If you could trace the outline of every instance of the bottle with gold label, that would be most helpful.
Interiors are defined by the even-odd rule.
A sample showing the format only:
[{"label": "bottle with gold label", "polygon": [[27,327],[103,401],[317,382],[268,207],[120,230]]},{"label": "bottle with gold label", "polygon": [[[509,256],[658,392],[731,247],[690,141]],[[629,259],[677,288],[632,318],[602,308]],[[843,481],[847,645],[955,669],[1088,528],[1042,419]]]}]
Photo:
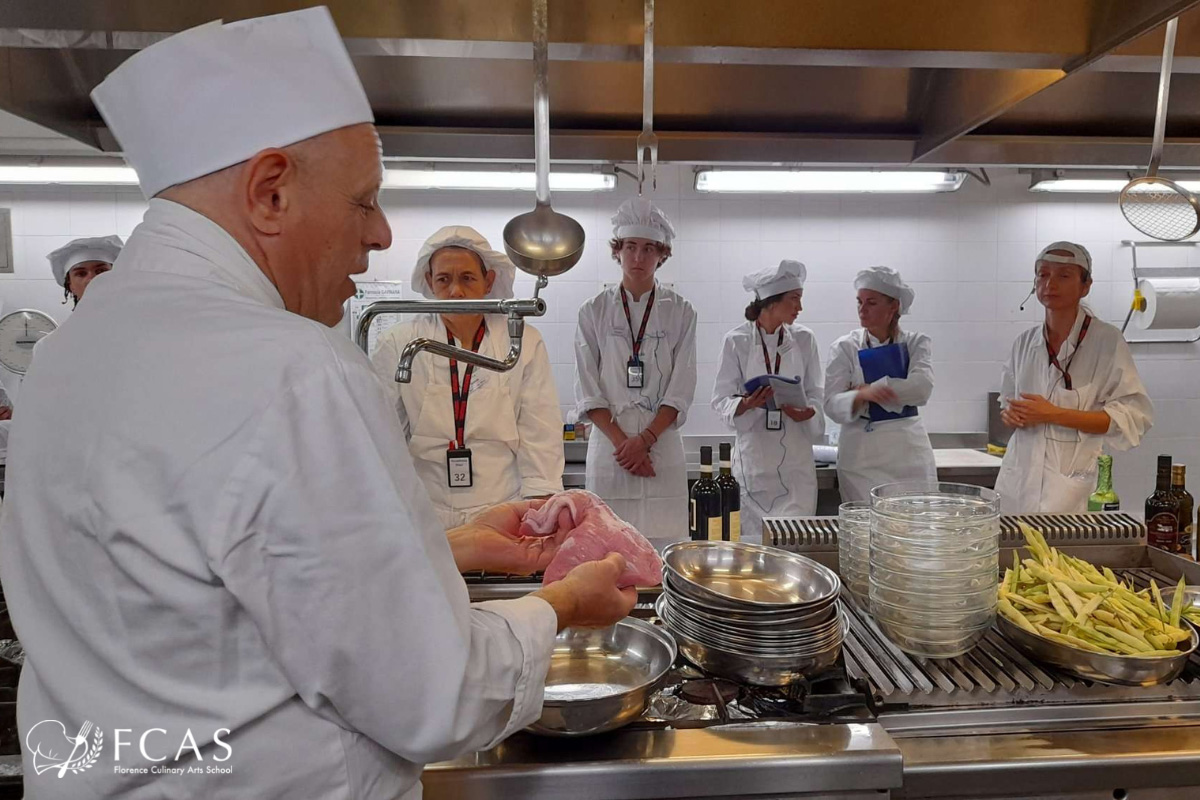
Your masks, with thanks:
[{"label": "bottle with gold label", "polygon": [[1182,465],[1173,465],[1172,470],[1172,495],[1179,501],[1178,518],[1178,554],[1188,558],[1192,558],[1195,529],[1195,519],[1193,515],[1194,505],[1193,496],[1185,489],[1186,477],[1186,467]]},{"label": "bottle with gold label", "polygon": [[1158,460],[1156,489],[1145,501],[1145,523],[1147,527],[1148,544],[1170,552],[1179,552],[1179,523],[1178,516],[1179,500],[1171,492],[1172,458],[1168,455],[1159,455]]},{"label": "bottle with gold label", "polygon": [[719,447],[720,465],[720,473],[716,480],[717,485],[720,492],[722,528],[722,539],[726,541],[740,541],[740,486],[732,475],[731,464],[731,443],[721,443]]},{"label": "bottle with gold label", "polygon": [[701,452],[700,478],[693,485],[690,495],[690,521],[689,530],[690,538],[694,540],[722,540],[722,522],[720,504],[720,491],[713,477],[713,468],[712,447],[703,445]]}]

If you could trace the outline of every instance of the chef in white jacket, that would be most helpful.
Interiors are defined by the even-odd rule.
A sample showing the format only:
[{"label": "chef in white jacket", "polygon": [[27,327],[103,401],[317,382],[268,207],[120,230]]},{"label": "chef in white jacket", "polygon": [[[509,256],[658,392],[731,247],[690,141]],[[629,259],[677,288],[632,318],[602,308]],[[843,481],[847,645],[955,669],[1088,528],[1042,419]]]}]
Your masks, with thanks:
[{"label": "chef in white jacket", "polygon": [[[854,283],[861,328],[836,340],[831,349],[824,382],[824,409],[829,418],[842,425],[838,441],[838,474],[840,494],[844,502],[869,500],[871,490],[881,484],[904,481],[936,481],[937,473],[931,444],[919,412],[930,398],[934,384],[931,341],[926,334],[900,329],[900,318],[910,310],[915,294],[898,272],[886,267],[873,267],[859,272]],[[895,375],[875,375],[875,367],[871,367],[873,381],[864,376],[864,358],[869,365],[871,356],[889,352],[875,349],[897,345],[890,352],[907,355],[907,371],[894,369]]]},{"label": "chef in white jacket", "polygon": [[[817,502],[817,482],[812,446],[824,436],[824,418],[818,407],[823,395],[820,356],[813,331],[794,322],[801,310],[806,267],[798,261],[786,260],[743,278],[743,287],[755,296],[745,311],[746,321],[724,335],[711,404],[728,427],[736,432],[732,469],[741,489],[741,528],[743,541],[762,542],[764,516],[813,515]],[[782,384],[778,390],[764,385],[747,394],[746,383],[763,375],[799,380],[796,385]],[[784,389],[795,395],[791,404],[780,399]]]},{"label": "chef in white jacket", "polygon": [[1083,246],[1062,240],[1048,245],[1036,259],[1033,291],[1045,309],[1044,323],[1018,336],[1003,374],[1001,392],[1002,418],[1014,430],[996,483],[1003,513],[1083,513],[1096,482],[1097,458],[1103,449],[1121,451],[1136,446],[1153,424],[1153,408],[1121,331],[1095,317],[1083,302],[1092,287],[1091,256]]},{"label": "chef in white jacket", "polygon": [[[501,315],[423,314],[392,327],[382,335],[370,360],[393,396],[414,463],[446,529],[461,525],[488,507],[501,502],[547,496],[562,490],[564,459],[561,410],[545,343],[533,325],[525,325],[521,356],[511,372],[494,372],[423,352],[414,360],[411,383],[397,384],[394,377],[403,347],[415,338],[440,339],[503,361],[510,348],[506,317]],[[467,226],[447,226],[434,233],[421,247],[412,276],[412,287],[429,299],[456,300],[513,297],[514,265],[479,233]],[[467,471],[458,470],[452,480],[448,467],[452,450],[470,453]]]},{"label": "chef in white jacket", "polygon": [[538,717],[555,629],[566,624],[610,624],[632,608],[635,592],[615,590],[621,556],[583,565],[533,597],[471,606],[459,569],[545,559],[513,538],[526,503],[502,505],[472,525],[444,533],[413,468],[394,409],[365,355],[334,329],[370,251],[388,247],[392,235],[376,199],[383,175],[370,106],[327,9],[313,9],[222,25],[218,21],[165,39],[131,56],[97,87],[92,97],[142,184],[150,205],[111,274],[94,283],[69,323],[41,344],[10,439],[9,490],[0,521],[0,580],[26,656],[17,699],[27,798],[394,800],[419,797],[422,764],[485,748]]},{"label": "chef in white jacket", "polygon": [[662,211],[641,197],[624,202],[613,218],[612,258],[621,265],[621,282],[584,303],[579,310],[575,346],[577,411],[595,425],[587,450],[586,486],[606,501],[616,512],[658,547],[688,538],[687,471],[680,432],[694,397],[696,381],[696,312],[687,300],[655,280],[656,271],[670,255],[675,230]]},{"label": "chef in white jacket", "polygon": [[[70,299],[73,308],[78,305],[91,281],[112,268],[122,247],[122,241],[117,235],[100,237],[88,237],[76,239],[51,252],[47,256],[55,280],[64,290],[64,304]],[[13,403],[0,385],[0,421],[12,419]]]}]

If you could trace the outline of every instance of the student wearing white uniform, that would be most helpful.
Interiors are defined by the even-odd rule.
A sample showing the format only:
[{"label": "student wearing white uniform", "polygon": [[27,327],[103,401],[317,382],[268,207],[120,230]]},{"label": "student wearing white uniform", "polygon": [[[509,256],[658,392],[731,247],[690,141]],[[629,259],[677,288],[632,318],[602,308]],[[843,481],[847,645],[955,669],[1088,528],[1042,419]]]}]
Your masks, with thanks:
[{"label": "student wearing white uniform", "polygon": [[[214,23],[165,39],[131,56],[100,84],[92,96],[150,199],[147,214],[126,245],[118,269],[93,284],[69,323],[41,344],[10,439],[9,493],[0,518],[0,578],[26,656],[17,697],[26,795],[31,798],[396,800],[419,797],[422,764],[485,748],[538,717],[556,628],[566,624],[607,625],[629,613],[637,593],[615,590],[621,556],[583,565],[534,597],[471,606],[459,569],[538,566],[550,548],[523,548],[513,537],[527,503],[507,504],[446,535],[414,470],[394,408],[365,355],[334,329],[370,251],[388,247],[392,235],[376,199],[383,173],[370,107],[327,9],[312,9],[225,25]],[[60,777],[85,720],[103,741],[92,768]]]},{"label": "student wearing white uniform", "polygon": [[576,370],[575,392],[579,416],[587,416],[595,426],[587,450],[586,487],[604,499],[618,514],[659,547],[688,538],[687,471],[680,432],[695,394],[697,315],[689,302],[655,280],[656,271],[670,255],[674,230],[668,219],[648,201],[637,197],[624,203],[613,218],[612,256],[621,266],[623,280],[580,306],[575,344]]},{"label": "student wearing white uniform", "polygon": [[[756,295],[746,310],[747,321],[725,334],[718,365],[711,404],[729,428],[736,432],[732,469],[741,489],[742,540],[757,543],[762,541],[764,516],[813,515],[817,501],[817,482],[812,447],[824,434],[824,418],[817,405],[823,397],[819,352],[814,334],[805,326],[793,324],[801,310],[806,268],[799,261],[783,260],[780,264],[744,277],[743,287]],[[802,405],[777,404],[773,388],[763,386],[746,395],[745,383],[764,374],[799,379],[805,401]]]},{"label": "student wearing white uniform", "polygon": [[[116,235],[101,237],[87,237],[74,240],[48,254],[47,258],[50,263],[52,273],[57,283],[64,288],[64,304],[70,299],[73,308],[77,306],[91,282],[94,278],[110,270],[122,248],[122,240]],[[0,385],[0,421],[12,419],[13,403]]]},{"label": "student wearing white uniform", "polygon": [[[841,427],[838,443],[838,474],[841,499],[845,502],[869,500],[871,490],[881,484],[903,481],[935,481],[937,476],[932,446],[918,411],[930,398],[934,385],[931,342],[927,335],[900,329],[900,318],[910,310],[915,294],[898,272],[886,267],[873,267],[860,272],[855,281],[860,329],[838,339],[832,346],[825,376],[824,412]],[[865,351],[897,344],[909,360],[905,374],[875,376],[870,382],[864,376],[863,357]]]},{"label": "student wearing white uniform", "polygon": [[1045,248],[1036,260],[1034,291],[1045,310],[1045,323],[1018,336],[1004,371],[1000,398],[1003,420],[1014,429],[996,484],[1003,513],[1083,513],[1096,481],[1097,459],[1103,449],[1118,451],[1136,446],[1153,423],[1153,407],[1120,330],[1094,317],[1082,301],[1091,290],[1091,258],[1085,247],[1069,242],[1055,242]]},{"label": "student wearing white uniform", "polygon": [[[393,379],[404,346],[418,337],[444,341],[502,360],[511,348],[506,319],[503,315],[424,314],[392,327],[382,335],[370,360],[393,396],[414,463],[446,529],[461,525],[486,508],[501,502],[542,497],[561,491],[564,460],[561,411],[545,344],[534,326],[526,323],[520,359],[510,372],[494,372],[423,352],[413,362],[413,380],[404,385]],[[428,298],[452,300],[513,297],[514,266],[479,233],[467,226],[448,226],[436,232],[422,245],[412,276],[412,286]],[[469,451],[470,476],[450,481],[448,467],[451,451]]]}]

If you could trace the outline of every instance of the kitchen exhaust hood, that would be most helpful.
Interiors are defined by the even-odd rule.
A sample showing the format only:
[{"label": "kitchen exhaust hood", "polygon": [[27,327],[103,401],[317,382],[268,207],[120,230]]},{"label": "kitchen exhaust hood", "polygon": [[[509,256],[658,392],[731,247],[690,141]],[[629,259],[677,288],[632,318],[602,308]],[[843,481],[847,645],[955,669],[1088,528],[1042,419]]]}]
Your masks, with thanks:
[{"label": "kitchen exhaust hood", "polygon": [[[1164,22],[1181,16],[1165,166],[1200,168],[1200,0],[919,0],[743,0],[657,0],[655,124],[662,160],[710,166],[861,167],[1001,166],[1143,168],[1148,154]],[[386,156],[409,159],[519,162],[533,158],[529,0],[327,0],[363,80],[380,126]],[[110,154],[118,147],[87,96],[92,88],[129,55],[165,36],[212,19],[232,20],[310,5],[302,0],[88,0],[9,0],[0,6],[0,108]],[[555,162],[620,162],[632,160],[641,123],[642,0],[553,0],[550,58]]]}]

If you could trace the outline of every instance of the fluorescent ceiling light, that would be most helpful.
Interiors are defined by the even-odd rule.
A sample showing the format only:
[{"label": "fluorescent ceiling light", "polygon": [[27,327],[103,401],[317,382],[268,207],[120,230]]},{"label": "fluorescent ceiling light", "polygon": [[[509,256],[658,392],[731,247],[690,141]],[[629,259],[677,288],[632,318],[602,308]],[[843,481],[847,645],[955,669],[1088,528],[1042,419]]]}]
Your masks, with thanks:
[{"label": "fluorescent ceiling light", "polygon": [[[1040,180],[1036,180],[1030,185],[1030,190],[1036,192],[1077,193],[1119,193],[1129,182],[1128,178],[1048,178]],[[1200,180],[1189,181],[1185,180],[1180,180],[1175,183],[1192,192],[1200,191]]]},{"label": "fluorescent ceiling light", "polygon": [[765,193],[795,192],[830,193],[912,193],[956,191],[964,181],[966,174],[941,171],[895,171],[861,170],[850,171],[816,170],[740,170],[706,169],[697,171],[695,187],[698,192],[732,192]]},{"label": "fluorescent ceiling light", "polygon": [[[387,169],[383,185],[385,189],[445,189],[535,191],[536,174],[526,171],[489,171],[434,169]],[[615,173],[589,172],[550,172],[549,186],[552,191],[561,192],[612,191],[616,185]]]},{"label": "fluorescent ceiling light", "polygon": [[138,183],[136,172],[132,168],[117,166],[60,166],[26,165],[24,166],[0,166],[0,184],[59,184],[82,185],[134,185]]}]

